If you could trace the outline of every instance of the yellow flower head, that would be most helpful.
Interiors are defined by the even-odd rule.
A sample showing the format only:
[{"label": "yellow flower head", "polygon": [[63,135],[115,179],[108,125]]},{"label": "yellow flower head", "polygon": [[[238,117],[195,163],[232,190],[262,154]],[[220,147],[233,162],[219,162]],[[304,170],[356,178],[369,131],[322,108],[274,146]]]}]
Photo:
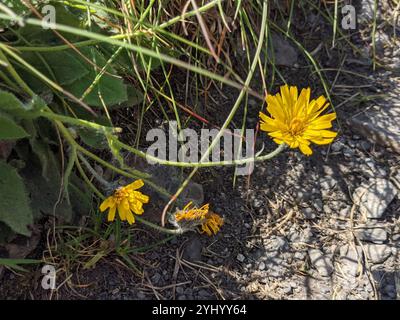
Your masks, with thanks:
[{"label": "yellow flower head", "polygon": [[280,87],[280,92],[275,95],[267,95],[266,99],[267,105],[267,110],[271,116],[270,117],[260,111],[259,115],[261,122],[260,129],[267,132],[273,139],[278,144],[286,143],[291,148],[298,148],[306,155],[312,155],[312,150],[310,147],[311,142],[320,145],[331,143],[338,133],[328,130],[332,125],[332,121],[337,118],[335,112],[323,115],[321,115],[329,106],[324,95],[310,101],[310,96],[311,92],[310,88],[304,89],[303,88],[299,96],[297,87],[285,85]]},{"label": "yellow flower head", "polygon": [[183,209],[178,211],[175,215],[175,220],[178,222],[182,220],[187,220],[191,221],[196,220],[203,220],[208,212],[209,208],[209,204],[204,204],[201,208],[193,207],[192,202],[189,202]]},{"label": "yellow flower head", "polygon": [[206,232],[208,236],[212,236],[212,235],[217,233],[223,224],[224,220],[219,215],[215,213],[210,212],[206,214],[205,220],[201,226],[202,232]]},{"label": "yellow flower head", "polygon": [[116,210],[118,209],[119,216],[121,221],[127,220],[129,224],[133,224],[135,220],[133,213],[140,215],[144,212],[143,207],[143,203],[148,203],[150,198],[138,191],[134,191],[140,188],[144,185],[143,181],[141,179],[135,181],[127,186],[121,187],[115,190],[113,195],[104,200],[100,206],[100,211],[103,212],[109,208],[108,217],[108,221],[113,221],[115,217]]},{"label": "yellow flower head", "polygon": [[191,201],[181,210],[177,211],[172,222],[176,226],[185,230],[192,230],[198,227],[200,228],[202,233],[205,232],[210,236],[218,232],[223,223],[223,219],[217,214],[213,213],[209,211],[209,204],[206,204],[199,208],[193,206]]}]

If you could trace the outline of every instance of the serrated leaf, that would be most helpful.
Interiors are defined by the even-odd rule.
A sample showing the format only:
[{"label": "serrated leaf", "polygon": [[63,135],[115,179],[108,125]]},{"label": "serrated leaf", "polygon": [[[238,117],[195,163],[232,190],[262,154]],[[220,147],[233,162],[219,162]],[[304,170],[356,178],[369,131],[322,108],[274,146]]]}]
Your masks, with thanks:
[{"label": "serrated leaf", "polygon": [[0,220],[10,227],[14,231],[23,235],[29,236],[30,232],[27,228],[28,225],[33,223],[33,217],[24,183],[16,170],[4,161],[0,161]]},{"label": "serrated leaf", "polygon": [[0,115],[0,139],[5,140],[11,140],[24,138],[29,136],[29,135],[21,126],[17,125],[14,121],[3,115]]}]

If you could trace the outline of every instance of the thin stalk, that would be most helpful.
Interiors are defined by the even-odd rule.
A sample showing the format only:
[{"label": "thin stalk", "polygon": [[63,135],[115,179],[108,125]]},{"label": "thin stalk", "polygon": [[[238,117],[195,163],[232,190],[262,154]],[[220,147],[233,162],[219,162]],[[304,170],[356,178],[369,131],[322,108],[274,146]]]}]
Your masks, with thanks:
[{"label": "thin stalk", "polygon": [[[200,163],[204,162],[204,160],[208,158],[210,153],[219,141],[223,134],[223,133],[230,123],[239,107],[242,100],[245,94],[246,89],[249,85],[254,73],[257,66],[258,60],[263,46],[266,28],[267,24],[268,2],[264,0],[263,5],[262,22],[259,40],[258,44],[253,61],[246,79],[245,84],[240,93],[236,101],[223,125],[209,147],[201,158]],[[195,167],[170,200],[165,207],[162,214],[161,221],[162,226],[166,225],[165,224],[165,219],[167,211],[169,207],[177,198],[182,192],[188,184],[191,179],[200,167]]]}]

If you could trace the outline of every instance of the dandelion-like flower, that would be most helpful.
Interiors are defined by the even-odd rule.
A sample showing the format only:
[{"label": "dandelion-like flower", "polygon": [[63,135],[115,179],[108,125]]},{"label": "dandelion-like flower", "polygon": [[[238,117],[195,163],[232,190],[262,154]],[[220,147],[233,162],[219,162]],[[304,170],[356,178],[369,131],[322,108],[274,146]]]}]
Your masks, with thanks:
[{"label": "dandelion-like flower", "polygon": [[209,211],[209,204],[206,204],[199,208],[193,205],[190,201],[182,210],[179,210],[175,213],[173,221],[171,221],[174,225],[183,230],[192,230],[196,228],[200,229],[202,233],[206,233],[210,236],[217,233],[223,224],[223,219],[217,214]]},{"label": "dandelion-like flower", "polygon": [[319,145],[330,144],[338,133],[328,130],[332,125],[332,121],[337,118],[335,112],[323,115],[321,115],[329,106],[324,95],[310,101],[311,88],[303,88],[299,96],[297,87],[285,85],[280,87],[280,92],[275,95],[267,95],[266,99],[267,105],[267,110],[271,116],[270,117],[260,111],[259,115],[261,122],[260,129],[267,132],[273,139],[278,144],[286,143],[291,148],[298,148],[306,155],[312,155],[312,150],[310,147],[311,142]]},{"label": "dandelion-like flower", "polygon": [[210,212],[209,211],[205,217],[205,220],[201,226],[201,231],[207,233],[208,236],[212,236],[212,235],[217,233],[220,229],[223,224],[223,218],[221,218],[218,214]]},{"label": "dandelion-like flower", "polygon": [[108,217],[108,221],[114,221],[117,209],[121,221],[128,221],[129,224],[133,224],[135,221],[134,214],[140,215],[144,212],[143,207],[143,203],[148,203],[150,199],[149,196],[145,195],[140,192],[136,190],[142,187],[145,183],[140,179],[128,185],[115,190],[113,195],[104,200],[100,206],[100,211],[103,212],[109,208]]}]

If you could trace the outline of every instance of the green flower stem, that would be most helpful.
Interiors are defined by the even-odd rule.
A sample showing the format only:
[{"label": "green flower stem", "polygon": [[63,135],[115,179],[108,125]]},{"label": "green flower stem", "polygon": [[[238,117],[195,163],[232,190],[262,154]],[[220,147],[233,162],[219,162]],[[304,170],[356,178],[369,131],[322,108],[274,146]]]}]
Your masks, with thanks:
[{"label": "green flower stem", "polygon": [[18,92],[20,89],[5,73],[0,70],[0,77],[4,82],[7,85],[13,90]]},{"label": "green flower stem", "polygon": [[206,167],[225,166],[240,165],[258,161],[263,161],[268,160],[274,157],[278,154],[285,149],[285,144],[281,144],[274,150],[266,155],[235,160],[230,161],[208,162],[181,162],[165,160],[149,155],[128,145],[125,144],[117,139],[114,140],[115,145],[124,149],[134,154],[162,165],[165,165],[179,167],[193,167],[197,168]]},{"label": "green flower stem", "polygon": [[15,80],[22,89],[28,94],[32,97],[36,94],[30,89],[30,88],[19,75],[15,70],[12,65],[4,54],[1,49],[4,49],[3,45],[0,42],[0,59],[4,61],[6,64],[6,68],[7,70]]},{"label": "green flower stem", "polygon": [[92,168],[92,167],[86,159],[81,153],[76,154],[87,169],[96,179],[98,181],[104,186],[109,187],[110,185],[110,183],[103,178],[97,173],[95,169]]},{"label": "green flower stem", "polygon": [[78,170],[85,182],[94,193],[100,198],[104,197],[100,191],[96,188],[87,176],[80,164],[78,159],[76,157],[75,162],[76,166]]},{"label": "green flower stem", "polygon": [[[149,155],[142,151],[123,143],[114,136],[108,136],[114,142],[116,147],[120,147],[132,153],[145,159],[153,161],[159,164],[178,167],[203,167],[224,166],[241,165],[253,162],[264,161],[272,158],[285,149],[283,145],[278,146],[275,150],[267,154],[266,155],[230,161],[208,162],[181,162],[165,160]],[[117,128],[107,127],[91,122],[66,116],[60,115],[47,111],[41,111],[40,115],[49,119],[56,120],[74,125],[81,126],[100,131],[104,134],[107,135],[112,132],[118,133],[121,132],[121,128]]]},{"label": "green flower stem", "polygon": [[38,115],[52,120],[58,120],[64,123],[67,123],[72,125],[84,127],[98,131],[102,132],[104,134],[114,133],[118,133],[122,132],[122,129],[118,127],[107,127],[96,123],[81,119],[78,119],[71,117],[57,114],[47,110],[43,110],[39,111]]},{"label": "green flower stem", "polygon": [[135,214],[135,219],[141,223],[147,226],[164,233],[169,234],[176,235],[180,235],[191,230],[175,229],[170,229],[163,227],[159,226],[140,217],[136,215]]},{"label": "green flower stem", "polygon": [[[0,42],[0,49],[4,50],[8,54],[25,67],[37,77],[49,85],[54,89],[65,95],[80,105],[89,112],[95,116],[97,115],[89,106],[69,92],[65,90],[55,82],[51,80],[46,76],[27,62],[7,46]],[[27,86],[23,88],[32,96],[36,94]],[[2,14],[0,12],[0,19]],[[15,75],[19,77],[18,73]],[[20,84],[22,80],[22,79],[19,82]]]},{"label": "green flower stem", "polygon": [[[263,4],[262,21],[259,39],[254,57],[248,74],[243,87],[240,92],[238,97],[227,118],[216,136],[211,143],[211,144],[201,158],[200,163],[207,159],[209,155],[222,136],[224,131],[228,126],[232,120],[236,112],[240,106],[242,100],[245,94],[246,90],[250,84],[257,66],[261,51],[263,47],[264,40],[267,27],[268,15],[268,1],[264,0]],[[199,168],[200,167],[195,167],[173,196],[169,201],[165,207],[162,214],[161,221],[162,226],[166,225],[165,224],[165,218],[169,207],[178,197],[186,187],[192,178]]]},{"label": "green flower stem", "polygon": [[148,179],[149,175],[140,172],[136,170],[131,170],[132,173],[129,173],[116,167],[100,158],[78,144],[71,135],[67,128],[59,121],[55,119],[55,121],[61,132],[66,139],[70,144],[75,146],[78,151],[82,153],[91,158],[97,162],[119,174],[132,179],[143,179],[148,185],[161,194],[169,198],[171,195],[169,192]]},{"label": "green flower stem", "polygon": [[116,219],[114,226],[114,230],[116,246],[117,248],[120,247],[121,239],[121,221],[118,219]]}]

